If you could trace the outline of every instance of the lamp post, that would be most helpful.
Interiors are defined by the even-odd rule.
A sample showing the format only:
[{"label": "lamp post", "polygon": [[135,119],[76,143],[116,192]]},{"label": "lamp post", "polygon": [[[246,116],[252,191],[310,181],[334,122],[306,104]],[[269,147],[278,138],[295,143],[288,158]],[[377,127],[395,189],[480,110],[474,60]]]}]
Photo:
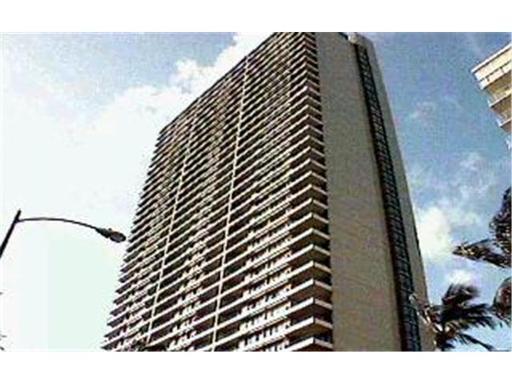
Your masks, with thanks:
[{"label": "lamp post", "polygon": [[67,219],[63,218],[49,217],[38,217],[20,218],[21,214],[21,210],[18,210],[15,215],[5,236],[1,244],[0,249],[0,258],[1,258],[5,249],[14,229],[17,224],[25,222],[40,221],[44,221],[61,222],[80,226],[89,228],[94,230],[101,235],[106,238],[112,241],[117,243],[122,242],[126,240],[126,236],[120,232],[114,230],[110,228],[105,228],[99,227],[86,223],[74,220]]}]

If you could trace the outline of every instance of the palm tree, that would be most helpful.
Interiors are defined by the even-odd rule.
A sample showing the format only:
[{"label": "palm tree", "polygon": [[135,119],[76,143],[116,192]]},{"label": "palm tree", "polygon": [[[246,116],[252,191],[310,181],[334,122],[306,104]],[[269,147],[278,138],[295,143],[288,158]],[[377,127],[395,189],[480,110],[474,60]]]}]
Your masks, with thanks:
[{"label": "palm tree", "polygon": [[424,322],[427,327],[435,336],[435,348],[442,351],[448,351],[454,349],[456,343],[478,345],[489,351],[495,350],[492,345],[485,343],[466,332],[472,328],[483,327],[489,327],[494,329],[496,324],[491,312],[490,307],[484,303],[473,303],[472,301],[478,297],[479,293],[477,288],[471,285],[459,284],[451,284],[443,296],[441,304],[435,305],[430,303],[420,302],[415,295],[411,295],[411,300],[415,306],[419,316]]},{"label": "palm tree", "polygon": [[503,195],[501,206],[499,210],[492,219],[489,225],[492,238],[479,241],[471,244],[463,243],[455,248],[453,252],[454,255],[464,257],[473,261],[486,262],[498,267],[509,271],[509,276],[504,279],[497,291],[491,308],[496,317],[502,322],[510,326],[511,322],[511,281],[510,277],[511,259],[511,188],[508,188]]},{"label": "palm tree", "polygon": [[510,276],[504,280],[499,287],[494,298],[493,303],[491,307],[494,313],[499,319],[505,323],[510,326],[511,320],[511,278]]},{"label": "palm tree", "polygon": [[508,255],[496,249],[494,241],[490,239],[485,239],[469,244],[464,242],[456,247],[452,252],[454,255],[464,257],[471,260],[487,262],[495,266],[502,268],[510,268],[511,263],[510,252]]},{"label": "palm tree", "polygon": [[490,226],[491,232],[494,236],[494,243],[500,248],[504,254],[508,255],[509,261],[509,268],[510,266],[511,244],[511,188],[507,188],[502,199],[502,204],[499,211],[495,215],[489,224]]}]

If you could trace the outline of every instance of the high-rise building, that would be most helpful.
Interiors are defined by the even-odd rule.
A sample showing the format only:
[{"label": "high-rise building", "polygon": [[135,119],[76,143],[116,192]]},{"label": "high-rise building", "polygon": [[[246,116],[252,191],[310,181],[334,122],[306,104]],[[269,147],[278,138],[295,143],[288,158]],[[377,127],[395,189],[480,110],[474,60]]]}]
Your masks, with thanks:
[{"label": "high-rise building", "polygon": [[490,108],[496,113],[498,125],[507,132],[511,134],[511,81],[512,59],[512,46],[509,44],[492,55],[476,66],[472,71],[478,82],[481,89],[487,93]]},{"label": "high-rise building", "polygon": [[423,332],[408,297],[415,291],[421,299],[427,296],[411,205],[388,102],[372,45],[363,36],[337,33],[277,33],[270,36],[161,131],[140,200],[120,277],[120,281],[103,348],[110,350],[153,349],[192,351],[417,350],[433,348]]}]

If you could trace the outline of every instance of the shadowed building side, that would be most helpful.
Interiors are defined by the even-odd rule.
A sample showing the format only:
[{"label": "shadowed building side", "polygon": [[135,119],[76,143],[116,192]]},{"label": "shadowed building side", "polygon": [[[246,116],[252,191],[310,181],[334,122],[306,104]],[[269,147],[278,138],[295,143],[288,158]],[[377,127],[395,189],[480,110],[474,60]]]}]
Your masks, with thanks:
[{"label": "shadowed building side", "polygon": [[[365,98],[355,44],[363,46],[368,54],[386,133],[398,196],[408,257],[412,274],[413,288],[407,295],[415,290],[419,297],[426,298],[426,290],[423,267],[416,238],[414,220],[403,167],[386,96],[371,42],[359,35],[352,35],[349,41],[343,34],[329,33],[317,33],[323,113],[326,141],[326,155],[329,203],[329,221],[331,237],[331,259],[333,275],[333,337],[335,350],[384,350],[419,349],[419,346],[407,348],[403,342],[402,320],[397,295],[401,294],[396,282],[397,267],[393,265],[393,254],[390,250],[390,235],[386,223],[386,214],[382,193],[381,177],[373,143],[374,139],[370,126],[369,111]],[[428,335],[422,333],[423,349],[433,349]],[[415,323],[415,316],[408,309],[408,314]]]}]

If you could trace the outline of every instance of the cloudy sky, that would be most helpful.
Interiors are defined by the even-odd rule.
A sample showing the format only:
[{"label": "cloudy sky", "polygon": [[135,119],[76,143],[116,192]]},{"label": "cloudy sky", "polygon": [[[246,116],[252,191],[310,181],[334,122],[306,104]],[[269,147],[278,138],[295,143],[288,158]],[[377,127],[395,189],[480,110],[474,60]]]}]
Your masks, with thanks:
[{"label": "cloudy sky", "polygon": [[[23,216],[64,216],[128,231],[158,130],[268,34],[86,34],[2,35],[1,91],[0,228],[2,236],[17,208],[23,209]],[[507,43],[509,34],[372,34],[383,71],[397,127],[415,207],[419,236],[428,276],[429,291],[433,301],[438,300],[450,282],[474,282],[481,286],[483,299],[489,300],[504,274],[489,267],[476,265],[450,256],[452,246],[464,240],[477,240],[487,235],[487,223],[499,205],[502,193],[509,183],[510,163],[504,136],[497,127],[493,115],[469,70],[478,62]],[[107,242],[93,232],[55,223],[25,223],[18,226],[0,265],[0,289],[1,331],[8,336],[3,343],[8,349],[97,350],[105,330],[124,246]],[[509,330],[503,329],[495,333],[477,333],[502,349],[510,345]]]}]

